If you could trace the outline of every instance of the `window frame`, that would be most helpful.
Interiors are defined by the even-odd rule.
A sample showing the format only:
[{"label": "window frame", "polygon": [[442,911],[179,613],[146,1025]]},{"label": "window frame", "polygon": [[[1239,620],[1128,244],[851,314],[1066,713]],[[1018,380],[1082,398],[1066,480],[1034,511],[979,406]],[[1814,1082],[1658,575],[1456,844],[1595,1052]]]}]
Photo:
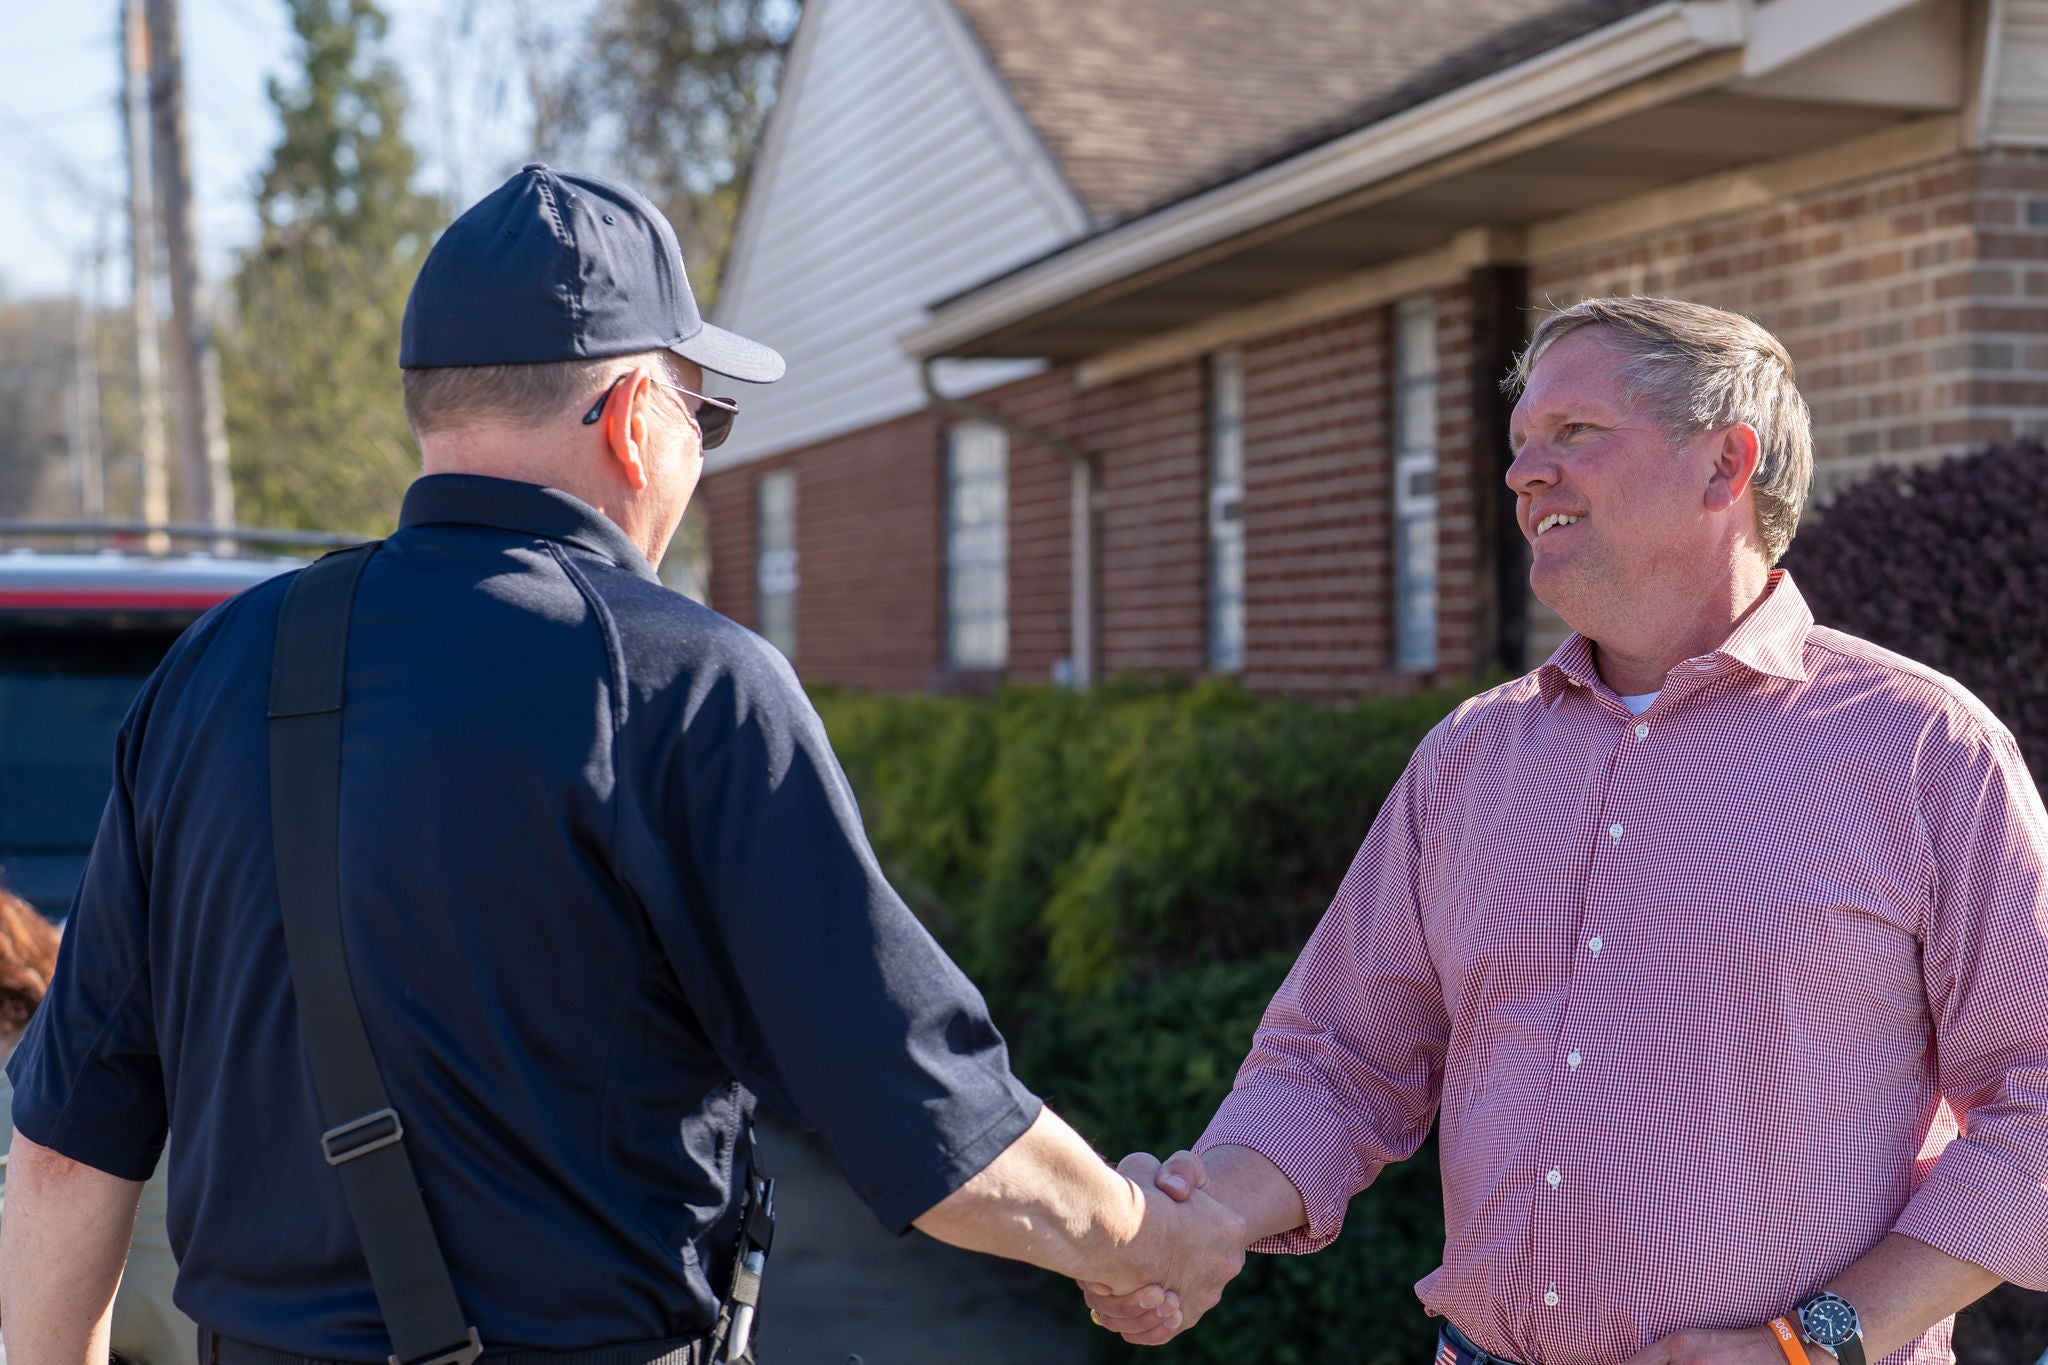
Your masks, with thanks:
[{"label": "window frame", "polygon": [[1206,664],[1213,673],[1242,673],[1245,659],[1245,591],[1246,545],[1244,518],[1245,486],[1245,390],[1243,349],[1231,346],[1211,353],[1208,365],[1208,433],[1206,457],[1207,519]]},{"label": "window frame", "polygon": [[[794,663],[797,656],[797,598],[800,585],[797,504],[798,493],[795,469],[782,469],[766,472],[755,483],[755,551],[756,623],[758,631]],[[785,533],[770,537],[771,515],[787,518]],[[771,540],[787,542],[770,549]],[[786,497],[770,490],[787,489]]]},{"label": "window frame", "polygon": [[1391,393],[1389,554],[1392,604],[1390,662],[1395,671],[1430,672],[1439,666],[1440,561],[1439,556],[1439,475],[1437,325],[1434,296],[1425,295],[1400,301],[1391,311],[1390,383]]},{"label": "window frame", "polygon": [[[945,504],[943,627],[945,657],[948,667],[965,672],[1000,672],[1009,666],[1008,570],[1009,433],[997,424],[971,419],[953,423],[946,429],[943,472]],[[986,596],[980,604],[962,603],[975,586]],[[982,457],[981,468],[962,469],[969,457]],[[977,511],[971,519],[962,515],[967,510]]]}]

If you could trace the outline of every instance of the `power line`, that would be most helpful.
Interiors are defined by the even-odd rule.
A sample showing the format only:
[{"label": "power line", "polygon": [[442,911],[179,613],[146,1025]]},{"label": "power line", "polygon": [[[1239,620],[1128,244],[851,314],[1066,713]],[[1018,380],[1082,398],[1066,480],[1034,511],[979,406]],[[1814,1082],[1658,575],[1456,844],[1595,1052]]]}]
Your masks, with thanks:
[{"label": "power line", "polygon": [[95,183],[79,171],[73,153],[47,134],[5,108],[0,106],[0,131],[9,132],[24,139],[29,145],[27,149],[62,185],[95,209],[113,210],[121,206],[120,196],[103,185]]},{"label": "power line", "polygon": [[0,136],[38,136],[46,129],[74,123],[89,116],[106,116],[118,98],[118,92],[112,90],[90,103],[23,116],[14,116],[11,121],[12,126]]}]

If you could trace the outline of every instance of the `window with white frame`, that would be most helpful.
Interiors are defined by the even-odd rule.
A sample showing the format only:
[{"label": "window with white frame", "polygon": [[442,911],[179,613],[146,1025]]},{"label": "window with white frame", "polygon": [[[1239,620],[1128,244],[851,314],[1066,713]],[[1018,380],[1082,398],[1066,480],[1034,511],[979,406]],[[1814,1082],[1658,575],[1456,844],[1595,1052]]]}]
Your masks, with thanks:
[{"label": "window with white frame", "polygon": [[946,467],[947,481],[947,648],[950,665],[962,669],[1001,669],[1007,664],[1007,432],[991,423],[970,421],[954,425],[948,432]]},{"label": "window with white frame", "polygon": [[1210,359],[1210,416],[1208,517],[1210,546],[1208,660],[1211,669],[1221,672],[1241,671],[1244,659],[1245,536],[1243,518],[1244,494],[1244,377],[1242,352],[1234,348],[1214,353]]},{"label": "window with white frame", "polygon": [[1437,662],[1437,537],[1436,334],[1433,298],[1423,297],[1405,301],[1395,308],[1393,474],[1394,668],[1413,671],[1433,670]]},{"label": "window with white frame", "polygon": [[793,661],[796,649],[795,606],[798,582],[796,527],[796,479],[793,470],[764,474],[757,486],[757,622],[760,633]]}]

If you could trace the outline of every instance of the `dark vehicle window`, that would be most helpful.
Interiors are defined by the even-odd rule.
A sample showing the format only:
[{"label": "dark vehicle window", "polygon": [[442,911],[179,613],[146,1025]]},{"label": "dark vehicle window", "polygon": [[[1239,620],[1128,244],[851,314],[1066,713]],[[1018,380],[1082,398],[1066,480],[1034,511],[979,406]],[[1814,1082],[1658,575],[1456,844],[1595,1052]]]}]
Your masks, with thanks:
[{"label": "dark vehicle window", "polygon": [[93,840],[112,780],[114,740],[127,708],[178,633],[178,627],[122,628],[96,624],[0,626],[0,879],[47,914],[60,917],[66,910]]}]

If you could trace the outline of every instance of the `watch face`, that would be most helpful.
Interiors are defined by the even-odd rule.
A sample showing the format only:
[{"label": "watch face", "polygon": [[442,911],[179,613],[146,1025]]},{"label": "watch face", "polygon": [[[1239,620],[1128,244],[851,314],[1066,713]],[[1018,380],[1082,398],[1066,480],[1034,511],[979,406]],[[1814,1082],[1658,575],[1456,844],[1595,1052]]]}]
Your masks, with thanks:
[{"label": "watch face", "polygon": [[1826,1347],[1838,1346],[1856,1337],[1861,1329],[1854,1307],[1846,1300],[1833,1294],[1823,1294],[1809,1301],[1799,1310],[1807,1336],[1817,1344]]}]

